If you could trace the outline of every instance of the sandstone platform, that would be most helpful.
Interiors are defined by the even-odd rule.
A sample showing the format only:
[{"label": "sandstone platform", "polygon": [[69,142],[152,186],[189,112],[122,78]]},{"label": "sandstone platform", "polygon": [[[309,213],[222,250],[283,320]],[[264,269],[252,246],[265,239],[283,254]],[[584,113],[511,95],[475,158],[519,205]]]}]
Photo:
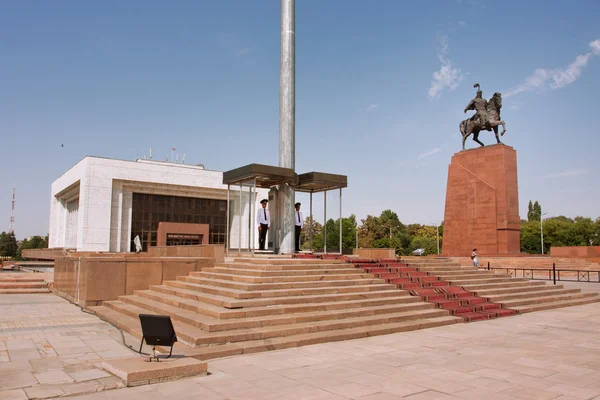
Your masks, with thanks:
[{"label": "sandstone platform", "polygon": [[207,373],[207,364],[192,358],[160,358],[159,362],[154,361],[149,362],[147,357],[143,358],[139,356],[136,357],[106,360],[101,364],[104,369],[122,379],[127,386],[136,386],[156,383],[205,374]]},{"label": "sandstone platform", "polygon": [[520,223],[518,195],[517,156],[514,148],[501,144],[458,152],[453,156],[448,171],[448,175],[444,222],[444,237],[442,254],[446,256],[469,256],[473,248],[477,248],[480,255],[515,254],[520,252]]}]

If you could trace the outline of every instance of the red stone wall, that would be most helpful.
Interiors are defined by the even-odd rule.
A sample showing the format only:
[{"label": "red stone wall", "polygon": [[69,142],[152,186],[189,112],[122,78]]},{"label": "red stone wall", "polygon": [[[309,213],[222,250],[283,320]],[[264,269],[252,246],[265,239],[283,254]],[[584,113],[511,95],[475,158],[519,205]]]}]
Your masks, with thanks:
[{"label": "red stone wall", "polygon": [[550,251],[553,258],[554,257],[562,257],[585,258],[595,258],[600,257],[600,246],[562,246],[558,247],[551,247]]},{"label": "red stone wall", "polygon": [[520,219],[518,205],[518,188],[516,151],[511,147],[503,145],[493,145],[480,148],[458,152],[452,158],[448,174],[444,223],[444,237],[442,254],[448,256],[469,256],[473,248],[477,248],[480,255],[491,254],[511,254],[520,252]]}]

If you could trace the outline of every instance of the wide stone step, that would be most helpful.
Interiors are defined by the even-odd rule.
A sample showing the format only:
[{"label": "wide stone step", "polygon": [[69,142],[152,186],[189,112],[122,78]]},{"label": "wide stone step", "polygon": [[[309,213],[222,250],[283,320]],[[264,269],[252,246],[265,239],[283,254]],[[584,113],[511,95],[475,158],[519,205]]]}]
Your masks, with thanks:
[{"label": "wide stone step", "polygon": [[[262,321],[263,326],[257,324],[262,322],[247,321],[243,320],[230,323],[233,327],[229,330],[221,329],[215,329],[209,332],[196,326],[202,322],[196,320],[193,314],[181,312],[170,314],[176,333],[183,335],[184,341],[193,346],[202,346],[261,339],[321,331],[343,329],[377,324],[392,323],[423,318],[446,316],[448,311],[429,307],[420,309],[406,309],[395,312],[382,313],[343,318],[314,319],[308,322],[298,321],[293,321],[286,323],[269,323],[272,321]],[[112,303],[108,307],[136,320],[140,314],[153,314],[158,312],[148,306],[142,307],[126,304],[116,304]]]},{"label": "wide stone step", "polygon": [[241,300],[223,296],[199,293],[198,291],[179,288],[163,285],[151,285],[148,289],[155,291],[188,299],[195,300],[227,308],[236,308],[266,306],[270,305],[283,304],[314,303],[333,301],[358,300],[371,298],[394,297],[398,295],[399,291],[395,289],[383,291],[378,291],[347,293],[289,296]]},{"label": "wide stone step", "polygon": [[503,302],[508,300],[523,299],[538,297],[542,296],[559,295],[576,293],[580,293],[580,289],[557,289],[551,290],[545,289],[547,290],[533,291],[527,291],[518,293],[508,294],[490,295],[482,296],[487,298],[491,302]]},{"label": "wide stone step", "polygon": [[289,289],[281,289],[254,291],[241,290],[216,286],[205,285],[180,280],[176,281],[164,281],[163,286],[179,288],[226,297],[230,297],[236,299],[246,299],[291,296],[348,293],[371,291],[383,291],[395,289],[395,285],[389,284],[380,284],[362,285],[307,288]]},{"label": "wide stone step", "polygon": [[357,272],[350,274],[335,274],[305,275],[281,276],[259,276],[237,275],[226,273],[218,273],[206,270],[201,272],[194,272],[190,274],[190,277],[195,277],[211,279],[226,280],[237,282],[252,283],[291,283],[302,282],[325,281],[351,280],[358,279],[366,279],[375,277],[371,274],[365,273],[358,270],[352,270]]},{"label": "wide stone step", "polygon": [[42,281],[43,282],[4,282],[0,281],[0,289],[18,289],[16,288],[23,289],[29,289],[42,288],[47,287],[47,284]]},{"label": "wide stone step", "polygon": [[510,280],[519,279],[525,279],[523,278],[514,278],[509,275],[504,274],[484,273],[463,273],[465,274],[456,275],[444,276],[444,279],[449,280],[468,280],[477,281],[493,279],[506,279]]},{"label": "wide stone step", "polygon": [[320,281],[298,282],[261,283],[248,283],[217,279],[208,279],[195,276],[184,276],[176,278],[177,280],[207,285],[218,286],[247,291],[262,290],[285,289],[309,288],[322,287],[347,286],[357,285],[378,284],[386,284],[385,280],[376,278],[368,279],[334,280]]},{"label": "wide stone step", "polygon": [[3,288],[5,289],[0,288],[0,294],[31,294],[44,293],[48,293],[51,291],[47,288]]},{"label": "wide stone step", "polygon": [[446,271],[450,272],[454,271],[458,272],[477,271],[477,269],[471,267],[451,266],[415,266],[413,265],[409,267],[417,268],[420,271],[426,272],[431,271],[439,271],[443,272]]},{"label": "wide stone step", "polygon": [[142,302],[131,302],[116,301],[104,302],[106,306],[136,319],[140,313],[157,313],[163,315],[170,315],[174,319],[208,332],[212,332],[241,329],[259,328],[260,327],[342,319],[398,313],[423,310],[434,309],[434,305],[430,303],[420,302],[393,304],[338,311],[334,313],[330,312],[311,312],[270,316],[265,316],[231,319],[220,319],[177,308],[166,304],[147,299]]},{"label": "wide stone step", "polygon": [[492,274],[487,271],[449,271],[433,270],[429,270],[425,271],[419,270],[421,272],[426,272],[431,275],[444,276],[459,276],[467,274],[472,275],[484,275],[493,276]]},{"label": "wide stone step", "polygon": [[470,291],[474,291],[492,289],[501,288],[505,289],[510,288],[516,288],[538,286],[542,286],[546,283],[542,281],[516,281],[514,282],[486,283],[471,284],[461,285],[464,289]]},{"label": "wide stone step", "polygon": [[331,264],[346,264],[345,260],[334,260],[312,259],[291,259],[287,258],[277,259],[255,258],[244,258],[234,257],[234,264],[247,264],[270,265],[308,265]]},{"label": "wide stone step", "polygon": [[591,303],[600,302],[600,297],[595,293],[591,295],[589,293],[584,296],[579,298],[574,299],[570,299],[552,302],[541,303],[524,305],[512,307],[511,308],[516,310],[520,314],[531,312],[540,311],[573,306],[582,305]]},{"label": "wide stone step", "polygon": [[320,270],[339,269],[346,269],[353,264],[344,263],[330,264],[324,263],[306,264],[282,264],[278,265],[260,264],[249,264],[227,263],[218,263],[213,267],[226,268],[233,268],[250,270],[273,271],[300,270],[316,271]]},{"label": "wide stone step", "polygon": [[504,308],[513,308],[519,306],[552,302],[575,299],[585,297],[585,294],[581,293],[565,294],[561,294],[555,295],[551,293],[540,295],[533,297],[524,299],[520,299],[508,300],[500,302]]},{"label": "wide stone step", "polygon": [[527,280],[523,278],[515,278],[509,277],[505,278],[499,277],[488,277],[481,279],[446,279],[446,281],[450,282],[455,285],[470,285],[486,283],[500,283],[521,282],[526,282]]},{"label": "wide stone step", "polygon": [[489,296],[499,295],[504,294],[511,294],[531,292],[539,291],[543,291],[556,289],[560,289],[564,288],[563,285],[527,285],[529,286],[506,287],[497,288],[489,289],[476,290],[475,294],[482,297]]},{"label": "wide stone step", "polygon": [[43,283],[46,281],[42,278],[33,278],[4,276],[0,275],[0,283],[13,282],[28,282]]},{"label": "wide stone step", "polygon": [[[306,270],[301,270],[295,269],[291,270],[270,270],[248,269],[214,267],[206,271],[211,273],[246,276],[259,277],[266,277],[309,276],[338,275],[352,275],[361,274],[360,270],[356,268],[320,269]],[[191,272],[191,276],[203,276],[201,272]]]},{"label": "wide stone step", "polygon": [[[286,334],[280,330],[278,334],[284,334],[280,337],[271,337],[267,339],[259,339],[240,342],[209,346],[193,349],[184,349],[184,353],[195,358],[205,360],[245,353],[265,351],[321,343],[365,337],[447,325],[462,322],[462,318],[447,316],[433,316],[429,318],[422,318],[425,314],[421,314],[415,319],[405,319],[400,322],[390,322],[382,324],[374,325],[369,321],[363,326],[344,329],[326,330],[320,330],[317,326],[309,333]],[[107,307],[90,307],[97,315],[122,329],[137,338],[141,338],[141,329],[137,319],[120,313]],[[174,327],[178,338],[186,343],[194,338],[189,330],[182,324],[174,320]],[[402,318],[399,314],[396,318]],[[177,354],[177,349],[173,352]]]},{"label": "wide stone step", "polygon": [[244,308],[240,309],[227,309],[209,304],[152,291],[135,291],[133,296],[120,296],[119,300],[143,307],[144,300],[152,300],[183,309],[222,319],[241,318],[271,315],[279,315],[305,312],[328,311],[340,310],[394,304],[417,302],[421,301],[419,297],[400,294],[394,297],[379,298],[319,303],[315,304],[291,304]]}]

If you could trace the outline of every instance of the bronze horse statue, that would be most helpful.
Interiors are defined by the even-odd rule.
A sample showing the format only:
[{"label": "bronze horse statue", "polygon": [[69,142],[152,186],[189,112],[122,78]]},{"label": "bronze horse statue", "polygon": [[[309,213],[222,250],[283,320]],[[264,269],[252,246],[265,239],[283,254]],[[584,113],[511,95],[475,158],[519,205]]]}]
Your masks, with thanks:
[{"label": "bronze horse statue", "polygon": [[502,99],[500,93],[494,93],[493,97],[487,102],[486,109],[488,115],[487,122],[482,126],[478,118],[471,118],[464,120],[459,124],[459,128],[462,135],[462,146],[465,151],[465,142],[469,135],[473,134],[473,140],[482,146],[485,145],[477,139],[481,130],[493,131],[497,140],[497,143],[502,143],[500,140],[498,132],[498,126],[502,125],[503,130],[500,134],[502,137],[506,131],[505,121],[500,120],[500,110],[502,106]]}]

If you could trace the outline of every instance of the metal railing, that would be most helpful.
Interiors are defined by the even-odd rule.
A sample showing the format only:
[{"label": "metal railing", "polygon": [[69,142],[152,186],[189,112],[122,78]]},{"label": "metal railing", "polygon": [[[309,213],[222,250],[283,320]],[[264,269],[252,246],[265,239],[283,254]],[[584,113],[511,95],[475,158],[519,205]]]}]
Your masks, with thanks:
[{"label": "metal railing", "polygon": [[[513,277],[519,277],[517,272],[521,272],[521,277],[526,279],[535,280],[551,280],[555,286],[557,281],[577,282],[600,283],[600,270],[592,270],[564,269],[557,269],[554,262],[551,269],[521,268],[491,267],[489,261],[487,265],[487,270],[504,270]],[[577,279],[568,279],[575,277]]]}]

